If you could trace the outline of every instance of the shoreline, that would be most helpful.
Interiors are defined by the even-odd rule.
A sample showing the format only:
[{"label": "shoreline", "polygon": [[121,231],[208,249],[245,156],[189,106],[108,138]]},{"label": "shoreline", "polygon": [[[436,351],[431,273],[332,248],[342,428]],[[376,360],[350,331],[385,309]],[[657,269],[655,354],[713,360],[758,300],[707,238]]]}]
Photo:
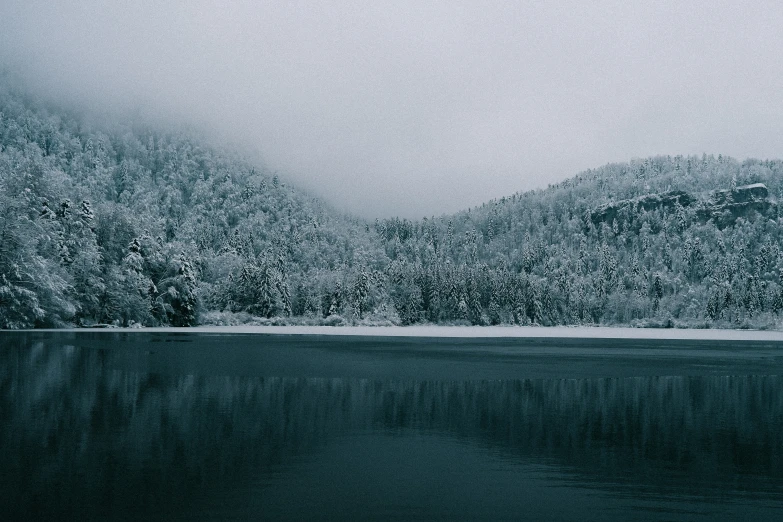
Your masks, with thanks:
[{"label": "shoreline", "polygon": [[233,326],[196,326],[190,327],[97,328],[32,329],[24,330],[0,330],[0,336],[3,332],[16,333],[134,333],[143,333],[244,334],[312,336],[408,337],[435,338],[496,339],[500,338],[515,339],[553,338],[620,339],[746,341],[768,341],[783,342],[783,331],[769,330],[687,329],[658,329],[652,328],[560,326],[552,327],[509,326]]}]

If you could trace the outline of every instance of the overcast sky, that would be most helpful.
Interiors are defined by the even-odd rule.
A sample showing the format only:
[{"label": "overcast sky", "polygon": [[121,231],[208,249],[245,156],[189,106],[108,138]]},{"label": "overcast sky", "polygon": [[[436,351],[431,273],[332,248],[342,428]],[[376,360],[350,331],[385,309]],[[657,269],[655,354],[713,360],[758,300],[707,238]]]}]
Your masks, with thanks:
[{"label": "overcast sky", "polygon": [[720,153],[737,157],[780,157],[783,144],[783,8],[778,0],[765,2],[605,1],[393,1],[133,0],[0,0],[0,61],[20,70],[30,82],[71,102],[132,109],[202,126],[256,154],[289,181],[324,197],[339,208],[367,217],[440,215],[518,191],[541,187],[602,164],[650,155]]}]

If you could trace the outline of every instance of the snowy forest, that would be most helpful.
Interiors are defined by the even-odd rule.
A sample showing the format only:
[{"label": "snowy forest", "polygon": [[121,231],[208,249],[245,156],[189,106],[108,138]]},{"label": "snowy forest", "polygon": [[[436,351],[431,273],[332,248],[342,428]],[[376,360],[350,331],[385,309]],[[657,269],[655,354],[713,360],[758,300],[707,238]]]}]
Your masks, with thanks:
[{"label": "snowy forest", "polygon": [[622,325],[661,327],[780,328],[783,299],[780,198],[783,194],[783,160],[738,160],[721,156],[660,156],[590,169],[549,188],[510,195],[455,214],[412,221],[398,218],[370,221],[348,216],[292,186],[263,167],[185,132],[166,132],[136,124],[98,124],[6,86],[0,88],[0,328],[230,324],[325,324]]}]

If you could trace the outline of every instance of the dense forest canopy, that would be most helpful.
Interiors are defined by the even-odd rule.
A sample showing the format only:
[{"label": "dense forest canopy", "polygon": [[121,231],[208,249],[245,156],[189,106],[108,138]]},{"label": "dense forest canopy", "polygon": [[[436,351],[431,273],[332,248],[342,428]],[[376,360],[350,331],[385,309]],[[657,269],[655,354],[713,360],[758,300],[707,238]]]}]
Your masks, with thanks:
[{"label": "dense forest canopy", "polygon": [[419,220],[387,219],[370,223],[341,214],[254,164],[189,135],[129,125],[91,125],[79,116],[47,106],[7,86],[0,88],[0,329],[98,324],[187,326],[202,323],[409,324],[423,322],[454,324],[610,324],[779,327],[783,302],[780,198],[783,193],[783,162],[708,156],[661,156],[596,168],[544,189],[511,195],[456,214]]}]

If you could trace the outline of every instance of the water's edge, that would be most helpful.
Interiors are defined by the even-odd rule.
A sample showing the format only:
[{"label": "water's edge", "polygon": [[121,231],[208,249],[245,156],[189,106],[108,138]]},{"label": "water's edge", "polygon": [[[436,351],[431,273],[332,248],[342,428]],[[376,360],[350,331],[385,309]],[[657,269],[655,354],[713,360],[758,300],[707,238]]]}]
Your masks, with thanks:
[{"label": "water's edge", "polygon": [[517,326],[296,326],[196,326],[191,327],[111,328],[77,328],[21,330],[0,330],[0,335],[17,332],[87,332],[180,333],[184,332],[224,334],[268,334],[334,336],[449,338],[546,338],[629,339],[696,340],[759,341],[783,342],[783,331],[771,330],[680,329],[652,329],[621,327],[543,327]]}]

